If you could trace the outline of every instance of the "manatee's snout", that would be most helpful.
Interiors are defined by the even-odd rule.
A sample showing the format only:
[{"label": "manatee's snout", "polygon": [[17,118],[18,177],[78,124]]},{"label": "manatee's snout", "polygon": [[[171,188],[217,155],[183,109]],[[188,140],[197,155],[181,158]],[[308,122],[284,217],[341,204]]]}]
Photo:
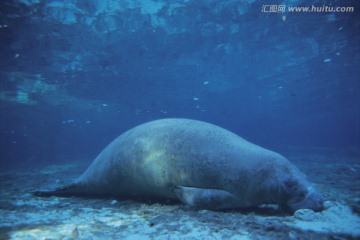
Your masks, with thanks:
[{"label": "manatee's snout", "polygon": [[324,208],[324,201],[322,195],[317,192],[313,190],[308,192],[304,197],[297,197],[290,199],[287,203],[288,210],[293,213],[298,210],[301,209],[310,209],[314,211],[319,212],[323,210]]},{"label": "manatee's snout", "polygon": [[317,192],[313,191],[315,192],[310,193],[309,197],[308,197],[312,203],[312,208],[309,208],[317,212],[324,210],[324,200],[322,195]]}]

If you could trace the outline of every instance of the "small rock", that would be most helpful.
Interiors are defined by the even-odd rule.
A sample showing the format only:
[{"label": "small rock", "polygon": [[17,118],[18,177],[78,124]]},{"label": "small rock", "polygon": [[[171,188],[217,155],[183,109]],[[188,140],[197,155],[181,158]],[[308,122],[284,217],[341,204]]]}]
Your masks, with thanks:
[{"label": "small rock", "polygon": [[289,236],[288,234],[290,240],[295,240],[299,239],[299,238],[295,232],[289,232]]},{"label": "small rock", "polygon": [[337,205],[333,202],[329,201],[324,201],[324,209],[328,209],[335,206]]},{"label": "small rock", "polygon": [[210,213],[210,211],[203,209],[205,210],[199,210],[198,212],[201,214],[206,214]]},{"label": "small rock", "polygon": [[299,209],[301,210],[297,210],[294,214],[294,218],[299,219],[297,220],[307,221],[311,221],[315,220],[315,212],[313,210],[309,209]]},{"label": "small rock", "polygon": [[72,231],[71,235],[73,238],[77,238],[79,236],[79,232],[76,226]]}]

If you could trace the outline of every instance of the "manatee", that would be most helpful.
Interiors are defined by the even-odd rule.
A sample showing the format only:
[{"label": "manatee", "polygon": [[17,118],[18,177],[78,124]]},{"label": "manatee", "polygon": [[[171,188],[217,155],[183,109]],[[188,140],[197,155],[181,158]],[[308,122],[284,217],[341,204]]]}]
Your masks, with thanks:
[{"label": "manatee", "polygon": [[75,196],[114,197],[119,199],[178,200],[191,207],[199,209],[220,210],[232,208],[244,208],[255,207],[262,204],[278,204],[285,212],[293,213],[299,209],[310,209],[320,212],[323,208],[323,198],[307,180],[303,173],[282,155],[253,144],[235,134],[216,125],[196,120],[170,118],[152,121],[138,126],[125,132],[108,145],[96,158],[89,167],[73,184],[53,190],[33,192],[38,196]]}]

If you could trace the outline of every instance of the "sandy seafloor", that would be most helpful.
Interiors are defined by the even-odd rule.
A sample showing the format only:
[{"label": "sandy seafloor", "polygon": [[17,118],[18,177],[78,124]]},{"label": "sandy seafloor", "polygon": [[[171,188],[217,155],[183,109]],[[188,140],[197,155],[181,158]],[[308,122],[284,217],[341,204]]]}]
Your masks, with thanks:
[{"label": "sandy seafloor", "polygon": [[320,213],[316,213],[309,210],[300,210],[293,216],[286,215],[273,206],[263,206],[259,208],[244,210],[232,210],[221,212],[191,209],[181,204],[165,204],[128,201],[118,201],[110,199],[58,198],[60,197],[42,198],[32,196],[29,192],[40,189],[49,189],[69,183],[75,179],[87,168],[88,164],[75,162],[55,165],[29,167],[25,170],[2,170],[0,174],[0,239],[120,239],[275,239],[360,239],[360,161],[357,149],[338,150],[320,149],[293,149],[290,154],[284,154],[296,165],[300,168],[323,194],[326,200],[327,209]]}]

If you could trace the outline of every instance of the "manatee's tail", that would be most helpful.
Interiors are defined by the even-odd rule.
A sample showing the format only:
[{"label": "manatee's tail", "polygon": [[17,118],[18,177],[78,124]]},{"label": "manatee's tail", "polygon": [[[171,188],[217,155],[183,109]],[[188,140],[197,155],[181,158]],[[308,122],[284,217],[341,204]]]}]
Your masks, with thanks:
[{"label": "manatee's tail", "polygon": [[41,197],[49,197],[53,196],[66,197],[76,196],[78,192],[78,184],[74,184],[76,183],[73,184],[59,188],[58,188],[54,190],[36,191],[32,192],[33,195]]}]

